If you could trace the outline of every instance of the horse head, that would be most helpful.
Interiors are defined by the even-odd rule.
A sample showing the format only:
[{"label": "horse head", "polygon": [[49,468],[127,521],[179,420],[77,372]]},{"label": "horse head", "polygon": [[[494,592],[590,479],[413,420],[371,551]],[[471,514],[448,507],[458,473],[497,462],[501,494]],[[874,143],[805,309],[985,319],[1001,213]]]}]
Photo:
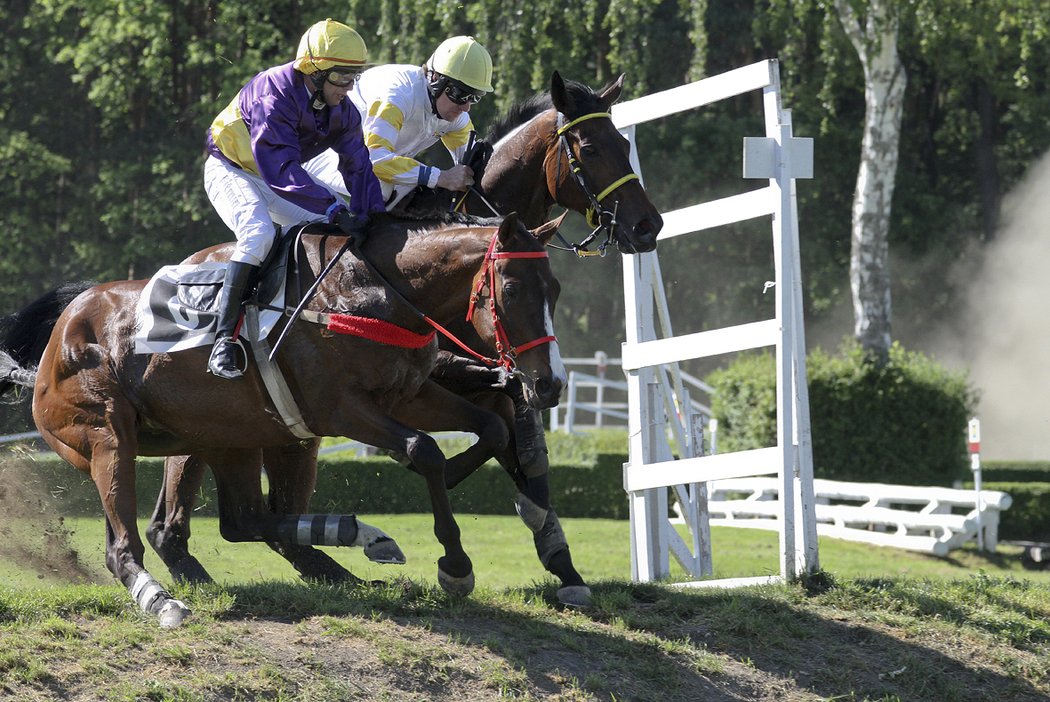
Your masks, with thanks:
[{"label": "horse head", "polygon": [[521,224],[515,212],[503,219],[491,242],[482,267],[475,278],[469,317],[482,339],[496,349],[500,360],[522,381],[528,403],[539,410],[556,406],[567,377],[553,329],[554,308],[560,293],[560,285],[552,272],[545,245],[556,233],[562,217],[530,231]]},{"label": "horse head", "polygon": [[[586,213],[589,225],[596,229],[607,228],[621,252],[640,253],[654,250],[663,221],[658,211],[649,199],[631,165],[629,143],[614,126],[609,111],[621,94],[625,73],[596,93],[579,83],[564,81],[556,70],[551,77],[550,98],[558,113],[557,146],[561,152],[554,161],[558,170],[556,177],[557,200],[565,206]],[[566,158],[570,165],[564,167]]]}]

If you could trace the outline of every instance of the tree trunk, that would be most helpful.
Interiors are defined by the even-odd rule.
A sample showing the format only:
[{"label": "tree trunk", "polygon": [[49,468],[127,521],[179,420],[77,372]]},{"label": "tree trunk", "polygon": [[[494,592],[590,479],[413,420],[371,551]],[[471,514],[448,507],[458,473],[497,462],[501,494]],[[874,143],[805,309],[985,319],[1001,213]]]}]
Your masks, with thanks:
[{"label": "tree trunk", "polygon": [[866,353],[880,363],[887,361],[891,340],[891,299],[888,248],[888,237],[896,168],[898,161],[903,102],[907,79],[897,52],[898,22],[890,0],[870,0],[867,14],[860,18],[847,0],[835,0],[835,6],[847,35],[857,52],[864,70],[866,111],[860,163],[852,212],[850,277],[855,317],[854,335]]}]

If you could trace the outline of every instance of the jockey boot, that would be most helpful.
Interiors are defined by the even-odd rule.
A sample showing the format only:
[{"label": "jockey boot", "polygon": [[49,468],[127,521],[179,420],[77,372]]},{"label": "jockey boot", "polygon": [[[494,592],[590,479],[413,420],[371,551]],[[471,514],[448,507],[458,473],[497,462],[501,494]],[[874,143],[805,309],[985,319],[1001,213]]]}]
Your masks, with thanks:
[{"label": "jockey boot", "polygon": [[240,318],[241,304],[249,278],[257,267],[251,264],[240,262],[229,262],[222,288],[219,295],[216,337],[208,363],[207,371],[220,378],[227,379],[240,378],[243,374],[237,363],[237,346],[234,336]]}]

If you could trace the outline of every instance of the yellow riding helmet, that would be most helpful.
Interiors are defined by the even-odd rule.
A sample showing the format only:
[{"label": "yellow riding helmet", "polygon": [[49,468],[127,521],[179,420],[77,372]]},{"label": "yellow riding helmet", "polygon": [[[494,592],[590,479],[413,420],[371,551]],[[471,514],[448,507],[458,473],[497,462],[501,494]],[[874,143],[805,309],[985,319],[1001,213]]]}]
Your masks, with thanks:
[{"label": "yellow riding helmet", "polygon": [[355,30],[346,25],[329,18],[314,24],[303,35],[298,46],[294,68],[304,74],[308,75],[340,66],[365,67],[367,60],[367,48],[363,39]]},{"label": "yellow riding helmet", "polygon": [[458,36],[446,40],[440,44],[428,60],[426,65],[428,69],[458,81],[478,91],[491,92],[492,63],[488,51],[471,36]]}]

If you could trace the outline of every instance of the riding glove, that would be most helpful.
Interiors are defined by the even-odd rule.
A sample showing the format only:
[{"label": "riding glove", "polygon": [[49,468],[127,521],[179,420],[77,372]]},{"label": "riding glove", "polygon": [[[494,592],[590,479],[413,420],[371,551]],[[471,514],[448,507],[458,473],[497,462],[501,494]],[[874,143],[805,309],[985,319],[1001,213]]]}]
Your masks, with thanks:
[{"label": "riding glove", "polygon": [[343,233],[351,240],[350,245],[354,248],[359,248],[364,245],[367,239],[368,218],[364,216],[356,216],[346,208],[343,207],[336,210],[332,216],[332,223],[338,226]]}]

